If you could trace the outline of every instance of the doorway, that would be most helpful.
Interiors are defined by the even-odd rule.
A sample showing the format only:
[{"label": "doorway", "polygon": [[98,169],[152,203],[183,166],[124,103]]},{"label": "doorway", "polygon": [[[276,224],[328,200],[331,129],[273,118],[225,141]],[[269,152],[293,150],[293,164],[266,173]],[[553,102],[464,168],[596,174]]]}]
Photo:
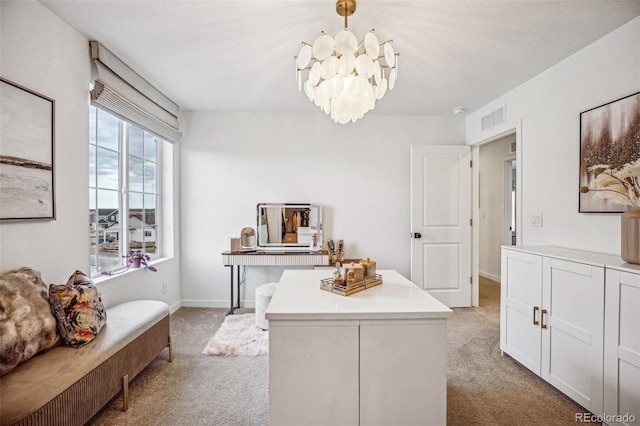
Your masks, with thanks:
[{"label": "doorway", "polygon": [[477,275],[479,284],[477,304],[481,305],[485,298],[481,293],[485,291],[495,292],[497,287],[499,292],[501,268],[501,245],[515,245],[520,239],[518,198],[518,173],[517,132],[511,133],[488,141],[477,146],[477,159],[479,166],[476,172],[477,185],[474,185],[474,199],[476,199],[474,217],[478,225],[474,232],[474,262],[477,266]]}]

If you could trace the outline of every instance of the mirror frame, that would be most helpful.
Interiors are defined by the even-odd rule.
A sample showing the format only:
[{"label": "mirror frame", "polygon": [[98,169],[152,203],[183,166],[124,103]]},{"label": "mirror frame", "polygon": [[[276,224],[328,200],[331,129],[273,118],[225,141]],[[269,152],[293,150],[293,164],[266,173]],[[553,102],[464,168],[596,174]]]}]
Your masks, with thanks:
[{"label": "mirror frame", "polygon": [[316,210],[318,219],[315,232],[318,234],[318,245],[322,248],[322,232],[323,228],[322,217],[322,205],[311,203],[258,203],[256,211],[256,219],[257,249],[262,250],[277,249],[296,250],[300,251],[309,249],[310,241],[291,243],[282,242],[276,243],[272,243],[266,242],[264,237],[266,230],[261,222],[261,210],[268,208],[295,209],[303,209]]}]

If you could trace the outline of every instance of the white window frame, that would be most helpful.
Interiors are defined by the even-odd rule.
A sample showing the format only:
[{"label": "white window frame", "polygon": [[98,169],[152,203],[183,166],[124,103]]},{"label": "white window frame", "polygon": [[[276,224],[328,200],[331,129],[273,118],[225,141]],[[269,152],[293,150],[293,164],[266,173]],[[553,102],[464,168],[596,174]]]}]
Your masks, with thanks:
[{"label": "white window frame", "polygon": [[[95,190],[95,199],[90,201],[90,205],[94,205],[96,216],[94,222],[90,222],[90,231],[89,238],[92,239],[91,232],[99,218],[98,192],[100,188],[98,184],[98,148],[106,148],[98,144],[98,114],[107,114],[118,120],[118,154],[119,204],[117,208],[119,217],[118,266],[106,269],[102,269],[100,262],[99,233],[95,233],[93,244],[90,243],[90,259],[91,275],[95,277],[105,272],[116,272],[126,267],[126,261],[122,256],[127,255],[131,237],[129,226],[129,218],[130,214],[129,203],[130,194],[129,189],[129,171],[130,167],[129,146],[129,128],[133,127],[143,132],[143,138],[149,136],[155,138],[156,146],[155,160],[151,161],[155,164],[155,192],[146,191],[143,180],[141,190],[133,192],[142,196],[143,206],[145,195],[150,194],[155,195],[155,223],[152,227],[140,226],[144,241],[144,232],[148,230],[155,230],[155,253],[148,253],[153,260],[160,257],[163,250],[163,231],[164,225],[162,220],[164,171],[162,154],[167,142],[137,126],[126,121],[108,111],[94,106],[89,107],[96,110],[96,124],[94,129],[91,125],[90,130],[96,131],[94,142],[89,138],[89,145],[95,147],[95,186],[89,185],[89,191]],[[151,160],[135,156],[143,161],[143,174],[145,163]],[[142,214],[143,224],[145,216],[143,208]]]}]

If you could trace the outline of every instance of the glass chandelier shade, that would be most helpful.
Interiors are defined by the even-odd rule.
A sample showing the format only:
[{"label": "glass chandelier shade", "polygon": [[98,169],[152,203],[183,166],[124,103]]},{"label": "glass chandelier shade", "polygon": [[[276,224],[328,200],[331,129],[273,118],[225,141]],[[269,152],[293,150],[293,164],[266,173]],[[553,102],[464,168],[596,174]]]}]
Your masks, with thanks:
[{"label": "glass chandelier shade", "polygon": [[[312,45],[302,41],[302,46],[296,58],[296,77],[299,91],[303,90],[309,99],[336,122],[342,124],[354,122],[363,117],[366,112],[374,109],[376,101],[382,98],[388,89],[394,88],[398,75],[398,54],[394,52],[391,39],[380,44],[373,29],[365,35],[363,41],[359,42],[354,34],[347,29],[347,16],[355,12],[355,1],[350,2],[351,9],[347,10],[344,1],[337,1],[337,13],[345,17],[345,29],[332,37],[322,32]],[[307,78],[304,82],[303,72],[308,72]]]}]

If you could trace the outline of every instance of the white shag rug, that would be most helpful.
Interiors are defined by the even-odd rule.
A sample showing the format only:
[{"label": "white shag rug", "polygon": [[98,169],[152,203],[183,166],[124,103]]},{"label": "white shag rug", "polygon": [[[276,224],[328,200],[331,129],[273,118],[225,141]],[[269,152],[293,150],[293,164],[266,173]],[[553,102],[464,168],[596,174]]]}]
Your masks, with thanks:
[{"label": "white shag rug", "polygon": [[259,328],[255,325],[255,313],[240,314],[228,315],[208,343],[202,353],[211,356],[260,356],[268,354],[268,332]]}]

